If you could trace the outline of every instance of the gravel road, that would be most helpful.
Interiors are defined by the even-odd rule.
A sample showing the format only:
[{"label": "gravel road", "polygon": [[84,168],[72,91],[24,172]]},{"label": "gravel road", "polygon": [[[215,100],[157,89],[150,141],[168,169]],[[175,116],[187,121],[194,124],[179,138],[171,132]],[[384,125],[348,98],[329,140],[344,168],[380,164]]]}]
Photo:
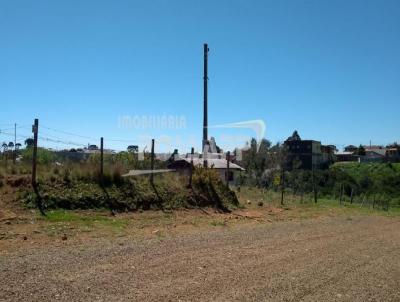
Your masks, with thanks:
[{"label": "gravel road", "polygon": [[394,218],[364,216],[348,218],[341,217],[313,219],[300,222],[291,222],[230,227],[217,227],[211,232],[201,231],[172,238],[159,238],[137,242],[128,237],[101,239],[86,244],[76,243],[72,240],[60,241],[33,248],[27,243],[16,252],[0,253],[0,301],[167,301],[400,301],[400,219]]}]

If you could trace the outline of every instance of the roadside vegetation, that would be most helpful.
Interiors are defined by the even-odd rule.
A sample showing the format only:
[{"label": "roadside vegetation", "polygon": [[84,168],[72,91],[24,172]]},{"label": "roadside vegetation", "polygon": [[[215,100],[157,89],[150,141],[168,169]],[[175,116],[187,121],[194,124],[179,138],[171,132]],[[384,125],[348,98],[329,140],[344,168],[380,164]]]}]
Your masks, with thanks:
[{"label": "roadside vegetation", "polygon": [[[296,169],[285,169],[285,153],[283,147],[279,144],[272,146],[267,140],[263,140],[259,146],[252,139],[250,146],[240,163],[246,170],[237,178],[234,186],[230,188],[220,179],[214,170],[198,168],[194,170],[192,184],[189,186],[189,178],[173,173],[155,175],[153,183],[149,180],[149,176],[123,177],[130,169],[150,169],[150,153],[145,153],[140,161],[137,153],[128,151],[114,154],[104,154],[104,175],[100,178],[100,153],[94,153],[82,160],[73,160],[61,157],[48,149],[38,148],[38,170],[37,179],[39,195],[33,192],[30,183],[32,152],[31,147],[20,149],[18,153],[20,160],[14,165],[9,154],[3,153],[0,168],[0,187],[12,188],[11,192],[15,195],[18,202],[28,207],[36,207],[39,199],[45,210],[60,209],[74,210],[79,209],[105,209],[117,212],[151,210],[159,209],[166,211],[176,209],[213,207],[224,213],[239,207],[248,207],[247,200],[251,200],[252,192],[260,192],[259,206],[269,202],[278,202],[281,207],[296,204],[300,205],[326,202],[337,205],[356,204],[364,208],[388,210],[400,207],[400,163],[363,164],[357,163],[335,163],[328,168],[311,171]],[[155,169],[162,169],[166,167],[166,161],[155,160]]]},{"label": "roadside vegetation", "polygon": [[[138,160],[138,154],[126,152],[114,154],[105,154],[103,175],[100,174],[100,154],[92,154],[86,159],[77,162],[56,157],[54,153],[45,149],[39,149],[38,158],[37,185],[38,192],[33,191],[30,184],[30,173],[31,149],[27,148],[22,151],[22,160],[14,165],[10,160],[4,161],[0,169],[0,177],[1,185],[5,184],[14,189],[19,200],[29,207],[36,207],[39,201],[45,210],[61,208],[66,209],[107,209],[118,212],[156,209],[169,210],[183,208],[191,208],[212,206],[222,211],[227,211],[238,206],[238,201],[235,194],[221,181],[214,170],[208,169],[195,169],[190,186],[188,177],[180,176],[174,173],[155,175],[153,183],[149,179],[149,175],[133,177],[123,177],[130,169],[149,169],[150,165],[149,154],[144,154],[144,160]],[[166,162],[155,160],[155,169],[165,168]]]},{"label": "roadside vegetation", "polygon": [[279,192],[281,205],[287,203],[291,196],[296,196],[298,201],[311,200],[315,203],[322,199],[338,200],[339,203],[357,203],[387,210],[392,207],[400,207],[400,163],[369,163],[341,162],[335,163],[325,169],[304,170],[296,168],[296,164],[293,169],[288,169],[286,151],[283,146],[278,144],[273,146],[267,140],[263,140],[258,147],[254,139],[250,142],[249,151],[245,153],[240,163],[246,170],[238,180],[237,185],[241,187],[257,187],[264,191]]}]

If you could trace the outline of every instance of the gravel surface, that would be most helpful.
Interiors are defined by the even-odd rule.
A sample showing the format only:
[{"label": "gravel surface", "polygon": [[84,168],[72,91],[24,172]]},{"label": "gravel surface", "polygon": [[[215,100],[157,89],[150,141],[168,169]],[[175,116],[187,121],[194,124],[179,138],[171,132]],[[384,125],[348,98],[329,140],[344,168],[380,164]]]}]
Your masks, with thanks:
[{"label": "gravel surface", "polygon": [[243,225],[231,228],[217,227],[211,232],[201,231],[172,238],[162,238],[136,242],[128,237],[103,239],[85,244],[78,244],[70,240],[33,248],[26,242],[25,247],[15,252],[0,254],[0,301],[146,301],[400,301],[400,219],[394,218],[365,216],[349,218],[340,217],[315,219],[297,222],[251,225]]}]

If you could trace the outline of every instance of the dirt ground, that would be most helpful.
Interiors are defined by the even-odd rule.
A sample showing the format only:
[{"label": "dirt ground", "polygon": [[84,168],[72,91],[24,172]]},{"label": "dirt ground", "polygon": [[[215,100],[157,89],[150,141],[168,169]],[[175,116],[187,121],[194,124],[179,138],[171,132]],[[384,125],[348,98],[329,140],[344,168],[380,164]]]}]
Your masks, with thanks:
[{"label": "dirt ground", "polygon": [[[128,231],[114,236],[97,237],[93,236],[86,241],[81,237],[74,237],[63,240],[57,237],[37,245],[31,239],[19,240],[18,248],[2,249],[0,255],[0,301],[192,301],[400,301],[400,219],[396,217],[387,217],[364,215],[346,216],[340,215],[270,223],[264,222],[237,223],[230,226],[216,226],[165,236],[154,235],[147,238],[131,237]],[[6,241],[9,246],[13,246],[11,240]]]}]

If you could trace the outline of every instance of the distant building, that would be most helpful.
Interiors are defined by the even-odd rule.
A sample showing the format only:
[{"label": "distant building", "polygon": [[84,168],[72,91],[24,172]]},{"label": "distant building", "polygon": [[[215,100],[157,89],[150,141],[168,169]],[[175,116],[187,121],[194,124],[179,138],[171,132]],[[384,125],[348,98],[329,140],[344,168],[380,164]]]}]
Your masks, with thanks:
[{"label": "distant building", "polygon": [[[91,144],[92,148],[80,148],[76,149],[64,150],[59,151],[55,150],[53,151],[59,158],[64,160],[79,161],[84,161],[88,159],[92,154],[100,154],[101,151],[97,148],[97,149],[92,146],[97,146]],[[103,152],[105,154],[115,154],[117,153],[113,150],[109,149],[104,149]]]},{"label": "distant building", "polygon": [[384,162],[386,159],[386,148],[385,148],[382,146],[374,146],[366,147],[368,146],[363,146],[365,150],[365,155],[363,156],[361,156],[361,161],[364,162]]},{"label": "distant building", "polygon": [[400,147],[398,146],[396,147],[390,147],[386,149],[386,158],[387,156],[388,161],[393,162],[400,162]]},{"label": "distant building", "polygon": [[301,169],[310,170],[314,168],[323,168],[334,162],[335,158],[335,146],[331,145],[322,145],[321,142],[313,140],[302,140],[296,130],[291,137],[290,137],[284,142],[287,152],[288,163],[289,169]]},{"label": "distant building", "polygon": [[344,147],[344,152],[349,152],[353,153],[357,151],[358,151],[358,147],[357,147],[353,145],[349,145]]},{"label": "distant building", "polygon": [[[244,169],[238,165],[234,163],[230,162],[229,165],[229,174],[227,168],[227,160],[220,158],[212,158],[207,160],[207,164],[209,168],[217,170],[218,173],[221,180],[225,181],[227,176],[230,182],[232,182],[236,179],[237,172],[244,171]],[[178,172],[179,174],[189,176],[191,167],[191,158],[189,157],[182,158],[176,159],[168,164],[168,169],[172,169]],[[204,167],[204,158],[193,158],[193,164],[194,168],[199,167]]]},{"label": "distant building", "polygon": [[[378,145],[360,145],[360,147],[356,147],[351,145],[345,147],[343,152],[336,153],[337,161],[349,161],[372,162],[400,162],[400,147],[394,144],[386,147]],[[361,154],[360,149],[362,149],[362,153]]]},{"label": "distant building", "polygon": [[335,153],[336,161],[341,162],[352,162],[359,161],[360,157],[359,155],[354,154],[354,152],[346,151],[342,151],[344,152],[339,152]]}]

